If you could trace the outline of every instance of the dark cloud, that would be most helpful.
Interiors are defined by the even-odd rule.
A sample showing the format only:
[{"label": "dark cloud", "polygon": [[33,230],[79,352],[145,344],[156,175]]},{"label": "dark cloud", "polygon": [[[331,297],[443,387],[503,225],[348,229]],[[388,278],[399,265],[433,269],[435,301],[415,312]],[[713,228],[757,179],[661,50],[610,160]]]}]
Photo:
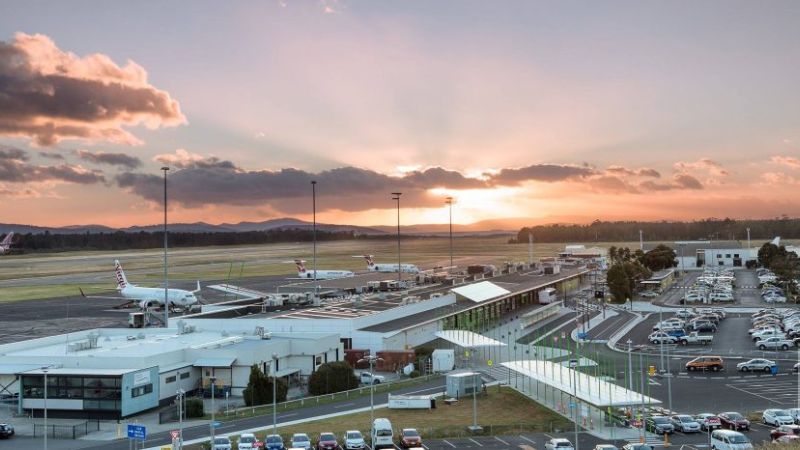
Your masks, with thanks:
[{"label": "dark cloud", "polygon": [[589,167],[583,166],[562,165],[548,164],[537,164],[519,168],[506,168],[495,174],[489,176],[490,181],[499,185],[514,185],[529,181],[551,182],[555,182],[584,177],[595,174],[595,170]]},{"label": "dark cloud", "polygon": [[32,138],[37,145],[51,146],[63,139],[81,139],[131,144],[140,142],[122,126],[143,124],[151,128],[176,125],[186,122],[178,103],[167,92],[159,90],[148,83],[147,74],[143,68],[130,61],[123,67],[117,66],[107,55],[95,54],[80,58],[71,53],[61,51],[48,36],[17,33],[11,42],[0,41],[0,135]]},{"label": "dark cloud", "polygon": [[88,170],[80,166],[69,164],[64,164],[53,166],[34,165],[28,163],[29,158],[26,152],[20,149],[3,146],[0,150],[0,181],[14,183],[58,181],[81,184],[92,184],[106,182],[105,177],[101,171],[95,170]]},{"label": "dark cloud", "polygon": [[675,185],[681,188],[686,189],[703,189],[703,185],[698,179],[693,176],[686,174],[676,174],[674,177],[674,181]]},{"label": "dark cloud", "polygon": [[160,154],[155,156],[153,160],[162,164],[179,169],[197,168],[210,169],[226,169],[237,170],[240,169],[230,161],[226,160],[222,160],[214,156],[210,156],[206,157],[201,155],[191,153],[183,149],[177,149],[173,154]]},{"label": "dark cloud", "polygon": [[65,159],[63,155],[59,153],[47,152],[42,151],[38,152],[39,156],[50,159],[59,160],[63,160]]},{"label": "dark cloud", "polygon": [[96,164],[100,164],[121,166],[130,169],[134,169],[142,165],[142,162],[139,158],[122,153],[101,152],[91,152],[87,150],[78,150],[74,153],[81,159]]},{"label": "dark cloud", "polygon": [[606,168],[606,172],[610,174],[619,176],[642,177],[649,177],[658,178],[661,176],[659,172],[651,168],[647,168],[631,169],[623,166],[613,165]]}]

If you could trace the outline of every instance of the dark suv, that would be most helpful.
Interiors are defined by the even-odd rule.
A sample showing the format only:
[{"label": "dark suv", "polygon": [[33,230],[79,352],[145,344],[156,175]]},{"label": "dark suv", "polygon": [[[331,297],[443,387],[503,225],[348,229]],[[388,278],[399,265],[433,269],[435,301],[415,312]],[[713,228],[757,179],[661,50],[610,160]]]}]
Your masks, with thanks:
[{"label": "dark suv", "polygon": [[651,417],[647,417],[645,423],[646,430],[651,431],[657,434],[672,434],[675,430],[673,425],[668,417],[664,416],[653,416]]},{"label": "dark suv", "polygon": [[15,433],[14,428],[10,424],[0,423],[0,438],[5,439],[12,437]]}]

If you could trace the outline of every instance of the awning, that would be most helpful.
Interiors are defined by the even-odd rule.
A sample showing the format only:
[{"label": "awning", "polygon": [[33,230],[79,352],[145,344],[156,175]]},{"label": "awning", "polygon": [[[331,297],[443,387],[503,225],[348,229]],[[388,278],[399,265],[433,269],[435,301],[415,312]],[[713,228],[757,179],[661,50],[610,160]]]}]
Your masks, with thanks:
[{"label": "awning", "polygon": [[586,403],[599,407],[633,406],[642,404],[655,405],[661,405],[660,400],[640,394],[604,380],[549,361],[533,360],[503,362],[501,365],[530,378],[573,396]]},{"label": "awning", "polygon": [[465,330],[444,330],[435,333],[436,337],[440,338],[459,346],[465,348],[490,347],[495,346],[506,346],[506,344],[500,341],[484,336],[480,334]]},{"label": "awning", "polygon": [[230,368],[233,364],[236,358],[200,358],[193,363],[193,367],[201,367],[224,368]]},{"label": "awning", "polygon": [[478,303],[510,293],[511,292],[489,281],[483,281],[452,289],[451,291],[472,301]]},{"label": "awning", "polygon": [[281,369],[277,371],[276,370],[275,376],[280,377],[284,377],[295,373],[299,373],[301,369],[297,368],[284,368],[286,369]]}]

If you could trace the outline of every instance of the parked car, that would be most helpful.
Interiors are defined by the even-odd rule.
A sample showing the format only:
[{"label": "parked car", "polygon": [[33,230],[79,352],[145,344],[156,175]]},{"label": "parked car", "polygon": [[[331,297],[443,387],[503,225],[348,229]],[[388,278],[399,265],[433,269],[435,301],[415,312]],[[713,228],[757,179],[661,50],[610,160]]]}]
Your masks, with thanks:
[{"label": "parked car", "polygon": [[697,432],[701,431],[701,424],[693,417],[689,415],[673,415],[671,418],[671,422],[675,429],[684,433],[690,433]]},{"label": "parked car", "polygon": [[653,344],[662,344],[660,343],[672,344],[676,342],[678,338],[667,333],[662,331],[656,331],[658,332],[651,333],[648,337],[649,342]]},{"label": "parked car", "polygon": [[307,450],[312,450],[312,444],[310,439],[308,435],[304,433],[297,433],[292,435],[291,442],[291,448],[301,448]]},{"label": "parked car", "polygon": [[384,383],[386,381],[384,376],[378,375],[373,374],[369,372],[360,372],[360,382],[367,385]]},{"label": "parked car", "polygon": [[231,442],[228,437],[215,437],[213,443],[213,450],[232,450]]},{"label": "parked car", "polygon": [[774,329],[769,329],[752,333],[752,338],[754,342],[771,337],[778,337],[785,338],[784,334],[781,330],[772,328]]},{"label": "parked car", "polygon": [[702,356],[693,359],[686,363],[685,367],[687,371],[705,370],[718,371],[723,370],[724,366],[724,360],[719,356]]},{"label": "parked car", "polygon": [[742,372],[753,371],[759,371],[770,372],[773,366],[776,366],[776,362],[770,360],[757,358],[758,359],[753,359],[743,362],[737,364],[737,370]]},{"label": "parked car", "polygon": [[794,424],[794,419],[788,411],[780,409],[765,409],[762,415],[762,422],[767,425],[779,426],[782,425],[790,425]]},{"label": "parked car", "polygon": [[594,449],[595,450],[619,450],[616,446],[609,444],[597,444]]},{"label": "parked car", "polygon": [[365,448],[366,444],[363,436],[360,431],[356,430],[350,430],[345,433],[345,450],[360,450]]},{"label": "parked car", "polygon": [[316,450],[337,450],[339,446],[338,441],[335,435],[331,432],[322,432],[319,436],[317,444]]},{"label": "parked car", "polygon": [[659,434],[671,434],[675,431],[675,427],[672,424],[669,418],[665,416],[651,416],[646,418],[645,423],[645,429],[654,433]]},{"label": "parked car", "polygon": [[695,416],[695,418],[701,425],[701,431],[707,431],[717,429],[722,427],[721,422],[718,416],[714,414],[710,413],[701,413]]},{"label": "parked car", "polygon": [[0,438],[5,439],[7,439],[14,436],[15,432],[14,428],[12,425],[5,423],[0,423]]},{"label": "parked car", "polygon": [[792,424],[793,425],[782,425],[774,429],[770,432],[770,436],[773,441],[777,439],[782,436],[789,435],[800,435],[800,426]]},{"label": "parked car", "polygon": [[770,337],[763,339],[757,340],[755,344],[759,350],[787,350],[795,345],[793,340],[782,337],[774,336],[776,337]]},{"label": "parked car", "polygon": [[545,450],[574,450],[574,446],[568,439],[560,438],[552,438],[545,443]]},{"label": "parked car", "polygon": [[654,450],[652,449],[654,448],[647,444],[637,443],[630,443],[623,445],[622,450]]},{"label": "parked car", "polygon": [[659,296],[660,294],[656,291],[645,291],[641,293],[640,296],[644,298],[655,298]]},{"label": "parked car", "polygon": [[[285,450],[284,442],[281,436],[277,434],[273,434],[265,437],[264,448],[267,450]],[[240,438],[239,445],[241,449],[242,441]],[[256,446],[251,448],[257,448]]]},{"label": "parked car", "polygon": [[683,320],[687,320],[692,318],[696,316],[696,313],[688,309],[682,309],[678,311],[677,311],[675,315],[675,317]]},{"label": "parked car", "polygon": [[[254,434],[250,433],[242,433],[239,437],[237,445],[237,450],[251,450],[261,448],[261,445]],[[266,443],[266,448],[270,450],[284,450],[282,439],[279,435],[270,435],[265,439]],[[275,436],[279,442],[279,446],[275,444]],[[273,440],[273,444],[269,446],[270,438]]]},{"label": "parked car", "polygon": [[722,428],[726,428],[732,430],[750,430],[750,424],[749,420],[737,412],[723,412],[718,415],[722,425]]},{"label": "parked car", "polygon": [[714,337],[710,335],[700,335],[696,330],[690,333],[679,338],[678,343],[682,345],[697,344],[707,345],[711,343]]},{"label": "parked car", "polygon": [[697,320],[699,321],[692,322],[688,329],[697,332],[717,332],[717,326],[713,323],[709,321],[703,320]]},{"label": "parked car", "polygon": [[741,433],[729,430],[716,430],[711,434],[710,441],[712,450],[749,450],[754,448],[747,437]]},{"label": "parked car", "polygon": [[785,435],[779,437],[773,441],[773,443],[778,444],[796,444],[800,438],[800,436],[796,435]]},{"label": "parked car", "polygon": [[790,408],[786,410],[789,412],[789,413],[793,418],[795,422],[794,423],[800,425],[800,408]]},{"label": "parked car", "polygon": [[402,448],[406,448],[421,447],[422,443],[421,437],[417,430],[413,428],[407,428],[401,430],[400,437],[400,445]]}]

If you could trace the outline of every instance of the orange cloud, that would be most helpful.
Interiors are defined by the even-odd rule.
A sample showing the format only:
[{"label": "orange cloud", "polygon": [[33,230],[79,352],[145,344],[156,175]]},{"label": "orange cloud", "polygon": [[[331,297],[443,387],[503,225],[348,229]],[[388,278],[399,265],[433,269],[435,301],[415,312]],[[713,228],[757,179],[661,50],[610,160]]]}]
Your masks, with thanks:
[{"label": "orange cloud", "polygon": [[794,157],[788,156],[783,156],[777,155],[771,157],[770,161],[774,163],[786,166],[795,169],[800,168],[800,160]]},{"label": "orange cloud", "polygon": [[41,146],[51,146],[65,139],[77,139],[139,145],[140,141],[122,126],[144,125],[149,128],[178,125],[187,122],[177,102],[167,93],[148,84],[146,70],[131,60],[121,67],[104,54],[92,54],[82,58],[74,54],[60,50],[50,38],[40,34],[30,35],[18,32],[10,43],[0,41],[0,113],[0,135],[29,138]]}]

